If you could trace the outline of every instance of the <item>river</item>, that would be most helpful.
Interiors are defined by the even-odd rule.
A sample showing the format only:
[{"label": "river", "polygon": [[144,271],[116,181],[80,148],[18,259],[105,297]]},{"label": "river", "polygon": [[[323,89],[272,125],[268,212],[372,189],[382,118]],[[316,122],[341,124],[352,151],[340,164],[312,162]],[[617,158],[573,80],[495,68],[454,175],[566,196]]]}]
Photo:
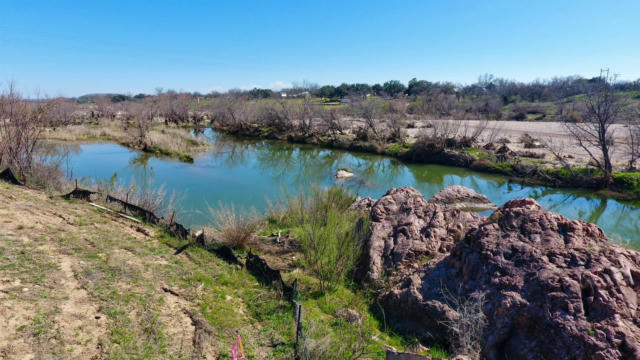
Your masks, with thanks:
[{"label": "river", "polygon": [[[195,156],[193,165],[166,158],[151,157],[115,144],[96,143],[71,146],[70,156],[66,166],[74,177],[87,181],[105,180],[117,173],[117,180],[123,184],[135,183],[139,187],[162,187],[169,197],[174,198],[180,221],[191,228],[212,223],[208,208],[216,208],[219,203],[232,204],[238,209],[254,208],[265,212],[271,203],[276,202],[286,194],[294,195],[299,191],[309,189],[312,185],[323,186],[341,184],[361,196],[381,197],[391,187],[413,186],[429,198],[448,185],[463,185],[485,195],[498,206],[513,198],[533,197],[544,209],[556,212],[573,219],[585,220],[599,225],[613,241],[640,248],[640,202],[622,202],[606,198],[583,190],[559,189],[540,186],[527,186],[509,182],[505,177],[475,172],[470,170],[447,166],[404,163],[395,159],[383,156],[320,148],[314,146],[257,140],[243,140],[218,134],[208,129],[200,135],[215,144],[215,150]],[[333,176],[340,167],[350,169],[356,175],[348,180],[338,180]]]}]

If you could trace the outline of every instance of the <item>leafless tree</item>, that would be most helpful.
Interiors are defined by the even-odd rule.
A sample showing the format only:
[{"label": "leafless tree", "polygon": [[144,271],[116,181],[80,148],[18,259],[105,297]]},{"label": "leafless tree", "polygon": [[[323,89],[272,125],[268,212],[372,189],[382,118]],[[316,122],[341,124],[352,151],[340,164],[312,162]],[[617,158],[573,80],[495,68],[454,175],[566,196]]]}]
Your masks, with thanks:
[{"label": "leafless tree", "polygon": [[566,169],[572,171],[572,167],[567,160],[564,152],[567,147],[567,145],[564,140],[551,138],[543,139],[542,138],[541,142],[545,149],[547,149],[558,162]]},{"label": "leafless tree", "polygon": [[105,97],[101,97],[95,100],[95,107],[98,114],[97,115],[109,120],[115,120],[116,113],[114,105],[109,98]]},{"label": "leafless tree", "polygon": [[340,135],[344,134],[344,127],[342,122],[341,115],[339,111],[335,109],[331,109],[329,110],[323,110],[319,112],[319,116],[325,128],[334,140]]},{"label": "leafless tree", "polygon": [[390,132],[389,136],[391,140],[401,144],[404,144],[406,136],[406,130],[405,132],[406,125],[406,121],[404,115],[396,113],[392,113],[388,115],[388,124]]},{"label": "leafless tree", "polygon": [[163,117],[166,124],[172,123],[177,124],[183,124],[188,123],[190,119],[189,108],[191,100],[190,95],[183,93],[178,93],[171,91],[166,92],[157,95],[157,102],[159,115]]},{"label": "leafless tree", "polygon": [[498,138],[501,134],[503,130],[503,122],[493,121],[487,127],[486,131],[485,132],[486,135],[484,140],[486,144],[494,143]]},{"label": "leafless tree", "polygon": [[621,116],[625,105],[623,100],[619,95],[615,93],[612,85],[609,79],[600,79],[598,86],[594,86],[586,95],[584,99],[585,110],[582,114],[582,121],[573,122],[567,119],[563,123],[577,143],[589,156],[596,166],[604,172],[606,185],[611,184],[613,168],[612,161],[612,149],[615,144],[613,134],[611,127],[614,123],[621,120]]},{"label": "leafless tree", "polygon": [[134,121],[134,125],[136,133],[133,145],[140,149],[147,149],[150,145],[147,136],[152,124],[154,118],[158,115],[157,104],[152,101],[147,101],[143,103],[131,103],[128,110],[131,114]]},{"label": "leafless tree", "polygon": [[292,112],[291,105],[285,100],[281,100],[277,102],[267,102],[262,104],[259,110],[258,120],[259,120],[261,124],[274,129],[278,131],[285,132],[293,128]]},{"label": "leafless tree", "polygon": [[640,107],[634,109],[631,116],[628,117],[627,126],[627,154],[629,157],[629,161],[627,166],[628,170],[635,170],[637,161],[640,157]]},{"label": "leafless tree", "polygon": [[308,95],[304,97],[299,116],[299,126],[300,130],[303,134],[307,136],[312,134],[314,127],[314,118],[316,110],[312,102],[312,97]]},{"label": "leafless tree", "polygon": [[488,118],[483,120],[478,120],[474,125],[470,121],[462,120],[463,121],[457,120],[456,122],[460,123],[460,130],[457,137],[456,142],[456,146],[471,147],[478,144],[481,136],[489,126],[489,122]]},{"label": "leafless tree", "polygon": [[31,170],[35,161],[35,153],[38,140],[43,128],[42,126],[46,115],[46,104],[42,102],[38,102],[31,104],[23,100],[20,94],[16,91],[13,83],[9,83],[8,90],[5,94],[0,95],[0,164],[5,164],[12,168],[19,177],[25,178]]},{"label": "leafless tree", "polygon": [[381,122],[379,118],[381,103],[378,99],[363,99],[354,97],[350,101],[352,113],[357,117],[362,119],[364,122],[364,128],[368,134],[368,138],[379,144],[383,144],[385,142],[386,134],[386,126],[382,120]]},{"label": "leafless tree", "polygon": [[46,115],[46,122],[48,126],[64,126],[72,124],[74,121],[75,112],[77,108],[76,104],[72,101],[61,97],[47,100],[47,104],[46,105],[48,110]]},{"label": "leafless tree", "polygon": [[449,147],[448,145],[457,137],[460,132],[461,125],[461,121],[447,120],[435,120],[428,122],[429,126],[425,132],[424,136],[429,137],[433,143],[437,147],[442,148]]}]

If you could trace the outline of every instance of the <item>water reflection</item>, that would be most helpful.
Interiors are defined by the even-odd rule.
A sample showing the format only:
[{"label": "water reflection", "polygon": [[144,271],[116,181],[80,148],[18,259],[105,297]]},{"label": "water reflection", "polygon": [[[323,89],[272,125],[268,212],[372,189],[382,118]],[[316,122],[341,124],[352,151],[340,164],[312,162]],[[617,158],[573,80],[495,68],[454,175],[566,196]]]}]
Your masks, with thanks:
[{"label": "water reflection", "polygon": [[[628,240],[635,245],[640,245],[640,209],[638,203],[623,203],[598,197],[587,192],[510,183],[505,177],[477,173],[464,169],[443,166],[402,163],[394,159],[375,155],[323,149],[310,146],[251,140],[237,140],[206,130],[198,134],[212,143],[216,150],[195,157],[193,164],[185,164],[177,161],[144,156],[117,145],[105,144],[80,145],[72,152],[69,166],[76,174],[104,180],[117,172],[119,179],[154,186],[164,185],[168,193],[177,192],[182,194],[182,221],[191,226],[210,223],[207,206],[216,204],[220,201],[242,207],[254,206],[259,210],[267,209],[267,199],[279,199],[285,188],[290,192],[308,188],[313,184],[329,186],[337,182],[341,183],[363,196],[381,197],[390,187],[413,186],[429,197],[447,186],[457,184],[469,187],[488,196],[498,206],[513,198],[533,197],[546,209],[560,213],[568,217],[593,222],[602,227],[612,239],[620,241]],[[357,176],[346,181],[336,180],[333,175],[339,168],[349,168]]]}]

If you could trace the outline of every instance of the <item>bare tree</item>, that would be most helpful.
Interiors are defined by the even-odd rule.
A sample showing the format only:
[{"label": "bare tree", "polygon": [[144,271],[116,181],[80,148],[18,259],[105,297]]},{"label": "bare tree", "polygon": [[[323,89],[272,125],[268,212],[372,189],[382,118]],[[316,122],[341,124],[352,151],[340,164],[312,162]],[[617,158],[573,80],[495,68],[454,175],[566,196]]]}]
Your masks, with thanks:
[{"label": "bare tree", "polygon": [[61,97],[47,100],[47,104],[46,105],[48,109],[46,118],[46,122],[48,126],[54,126],[52,127],[71,125],[74,121],[75,111],[77,107],[74,102]]},{"label": "bare tree", "polygon": [[631,116],[628,117],[627,128],[627,153],[629,157],[629,161],[627,166],[628,170],[635,170],[637,161],[640,157],[640,108],[636,108]]},{"label": "bare tree", "polygon": [[40,133],[41,135],[43,122],[46,115],[46,105],[41,102],[30,104],[22,99],[20,95],[15,89],[14,84],[10,82],[7,93],[0,95],[0,164],[4,164],[10,167],[16,172],[19,177],[25,178],[31,171],[35,161],[35,151]]},{"label": "bare tree", "polygon": [[378,118],[380,113],[381,101],[374,99],[363,99],[359,98],[352,98],[350,102],[352,111],[355,116],[360,118],[364,121],[365,129],[368,134],[367,137],[380,145],[384,144],[386,136],[386,128],[384,122]]},{"label": "bare tree", "polygon": [[405,143],[406,133],[405,129],[406,125],[405,117],[401,114],[396,113],[392,113],[388,115],[388,124],[390,132],[390,139],[398,143],[403,144]]},{"label": "bare tree", "polygon": [[612,161],[612,148],[615,144],[611,125],[620,120],[625,104],[618,94],[615,93],[612,85],[609,79],[600,79],[598,86],[594,86],[586,95],[584,99],[585,110],[582,114],[582,121],[573,122],[565,118],[564,124],[577,143],[589,156],[596,166],[604,172],[605,176],[605,185],[611,184],[613,168]]},{"label": "bare tree", "polygon": [[336,109],[332,109],[328,110],[320,109],[319,116],[324,126],[328,132],[334,140],[340,135],[344,134],[344,127],[342,122],[341,115]]},{"label": "bare tree", "polygon": [[133,146],[142,149],[147,149],[150,145],[147,136],[152,124],[153,120],[158,114],[157,105],[155,102],[149,101],[144,103],[131,103],[128,109],[134,121],[134,125],[136,133]]},{"label": "bare tree", "polygon": [[487,126],[486,133],[487,133],[485,139],[484,139],[487,144],[495,143],[498,138],[498,137],[503,131],[504,124],[501,122],[496,121],[492,121],[491,126]]},{"label": "bare tree", "polygon": [[164,117],[165,124],[173,123],[176,124],[183,124],[189,122],[190,118],[189,109],[191,98],[188,94],[182,93],[177,93],[172,91],[168,91],[157,95],[158,107],[158,111],[160,116]]},{"label": "bare tree", "polygon": [[564,150],[568,147],[564,140],[556,139],[549,137],[549,138],[541,140],[542,144],[563,167],[568,170],[572,171],[572,169],[564,154]]},{"label": "bare tree", "polygon": [[95,107],[97,111],[97,116],[110,120],[114,120],[116,115],[115,107],[110,99],[106,97],[101,97],[95,100]]},{"label": "bare tree", "polygon": [[316,112],[314,107],[312,103],[312,97],[308,95],[304,97],[299,117],[299,127],[303,134],[307,136],[313,132],[314,126],[314,116]]}]

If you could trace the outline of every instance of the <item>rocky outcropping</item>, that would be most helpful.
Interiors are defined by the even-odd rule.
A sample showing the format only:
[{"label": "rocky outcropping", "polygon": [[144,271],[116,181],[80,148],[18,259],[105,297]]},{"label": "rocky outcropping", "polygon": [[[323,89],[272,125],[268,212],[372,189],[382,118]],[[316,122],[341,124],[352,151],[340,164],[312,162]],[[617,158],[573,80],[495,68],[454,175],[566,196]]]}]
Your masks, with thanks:
[{"label": "rocky outcropping", "polygon": [[[446,208],[438,204],[428,202],[420,192],[410,187],[404,187],[390,190],[371,206],[371,234],[364,246],[363,256],[359,268],[358,277],[365,282],[372,282],[380,280],[388,273],[396,277],[412,272],[428,259],[448,252],[464,235],[468,230],[475,227],[483,221],[483,217],[473,213],[464,212],[459,209]],[[369,200],[362,200],[362,207],[367,206]]]},{"label": "rocky outcropping", "polygon": [[495,209],[496,205],[489,200],[485,195],[479,194],[472,189],[458,185],[453,185],[447,187],[440,191],[429,200],[429,203],[432,203],[440,205],[447,209],[460,209],[464,211],[483,211]]},{"label": "rocky outcropping", "polygon": [[358,212],[369,214],[372,208],[376,201],[376,200],[370,197],[357,197],[353,204],[349,207],[350,209],[360,211]]},{"label": "rocky outcropping", "polygon": [[[472,294],[484,293],[485,302],[482,308],[488,323],[479,341],[484,355],[491,360],[516,359],[640,359],[640,253],[610,243],[601,229],[592,224],[571,220],[557,214],[545,211],[532,199],[511,200],[487,218],[472,217],[462,240],[455,245],[449,255],[436,262],[430,262],[403,278],[392,290],[384,292],[379,296],[387,320],[399,330],[430,341],[450,341],[456,334],[444,325],[462,315],[446,294],[468,299]],[[450,223],[459,219],[436,205],[427,203],[412,189],[393,189],[372,208],[374,226],[372,245],[367,248],[371,262],[368,277],[379,276],[383,268],[391,267],[414,254],[424,254],[435,249],[446,250],[454,243],[448,234],[455,226]]]}]

